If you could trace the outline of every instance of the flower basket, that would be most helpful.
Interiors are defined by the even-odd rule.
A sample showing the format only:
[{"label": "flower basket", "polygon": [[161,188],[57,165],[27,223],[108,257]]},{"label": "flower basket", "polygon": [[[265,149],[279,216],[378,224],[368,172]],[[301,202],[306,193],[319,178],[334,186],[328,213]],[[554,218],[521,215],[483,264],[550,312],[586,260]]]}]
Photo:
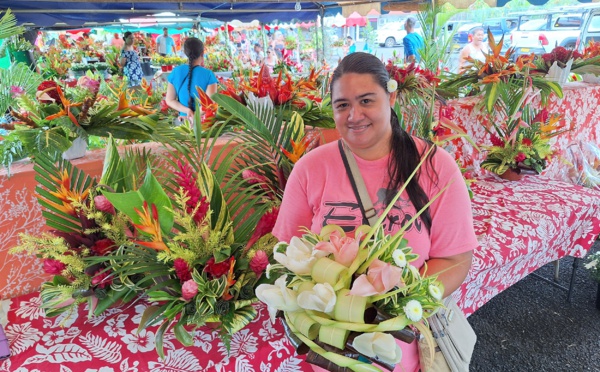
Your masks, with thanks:
[{"label": "flower basket", "polygon": [[515,170],[511,168],[509,168],[504,173],[497,175],[502,179],[504,179],[510,181],[517,181],[521,180],[524,176],[524,174]]},{"label": "flower basket", "polygon": [[167,65],[166,68],[167,66],[167,71],[172,71],[173,69],[173,65]]},{"label": "flower basket", "polygon": [[570,59],[566,64],[565,68],[558,67],[556,60],[551,66],[546,75],[546,79],[550,81],[556,82],[562,85],[562,84],[566,83],[569,77],[571,69],[573,63],[573,59]]},{"label": "flower basket", "polygon": [[168,66],[164,65],[161,66],[161,71],[163,72],[167,72],[168,70],[168,68],[167,70]]}]

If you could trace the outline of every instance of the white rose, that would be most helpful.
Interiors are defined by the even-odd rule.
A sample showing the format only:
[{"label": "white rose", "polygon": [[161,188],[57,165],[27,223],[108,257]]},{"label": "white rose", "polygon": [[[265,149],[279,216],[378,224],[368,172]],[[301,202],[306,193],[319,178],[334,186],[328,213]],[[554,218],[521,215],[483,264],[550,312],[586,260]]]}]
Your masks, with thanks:
[{"label": "white rose", "polygon": [[257,287],[255,291],[257,298],[268,306],[268,310],[273,323],[275,320],[275,316],[278,310],[293,312],[300,309],[297,304],[297,293],[291,289],[288,288],[286,283],[287,275],[283,275],[275,281],[274,285],[262,284]]},{"label": "white rose", "polygon": [[336,294],[332,286],[328,283],[322,284],[320,283],[313,286],[312,290],[306,290],[299,293],[297,298],[297,302],[299,306],[307,310],[313,310],[328,313],[333,311],[336,301]]},{"label": "white rose", "polygon": [[392,335],[386,333],[376,332],[374,333],[363,333],[355,338],[352,345],[357,351],[371,358],[376,358],[385,363],[394,364],[399,363],[402,357],[402,352],[400,346],[396,344],[395,339]]},{"label": "white rose", "polygon": [[277,252],[277,245],[274,249],[273,257],[278,262],[297,275],[310,275],[312,267],[318,258],[327,256],[330,253],[322,251],[314,250],[312,245],[308,244],[298,237],[293,237],[286,249],[285,255],[284,253]]}]

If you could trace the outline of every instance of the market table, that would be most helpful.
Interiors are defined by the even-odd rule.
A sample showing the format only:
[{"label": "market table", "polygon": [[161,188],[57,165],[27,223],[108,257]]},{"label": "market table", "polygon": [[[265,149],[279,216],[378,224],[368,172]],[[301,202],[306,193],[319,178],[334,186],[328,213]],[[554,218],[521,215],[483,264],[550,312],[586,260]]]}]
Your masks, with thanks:
[{"label": "market table", "polygon": [[[257,306],[259,315],[251,324],[233,337],[230,358],[214,332],[204,326],[195,336],[194,347],[182,347],[169,332],[165,337],[166,359],[161,362],[154,350],[154,337],[157,327],[150,328],[137,335],[136,330],[146,304],[143,299],[134,304],[108,310],[105,315],[88,319],[85,307],[65,319],[46,319],[38,308],[40,301],[38,292],[4,301],[9,309],[6,330],[13,356],[0,366],[0,370],[27,372],[37,370],[48,372],[57,371],[130,371],[134,368],[140,371],[176,370],[181,372],[206,370],[223,371],[311,371],[310,366],[297,357],[278,323],[271,325],[266,309],[261,305]],[[465,282],[454,294],[466,314],[471,314],[496,295],[543,265],[565,256],[581,257],[588,251],[600,232],[600,192],[539,176],[527,176],[519,182],[505,181],[491,175],[480,178],[473,186],[474,195],[473,204],[474,224],[480,246],[474,253],[472,268]]]},{"label": "market table", "polygon": [[[582,143],[591,142],[600,148],[600,110],[597,105],[600,100],[600,85],[580,82],[574,82],[563,85],[563,99],[553,96],[549,101],[548,111],[564,114],[567,122],[572,122],[572,130],[551,139],[552,148],[558,154],[542,174],[557,180],[570,181],[568,173],[571,166],[568,162],[570,159],[569,146],[576,146],[581,147]],[[467,132],[477,145],[492,145],[489,136],[482,125],[482,118],[481,111],[476,109],[477,104],[481,99],[477,97],[469,97],[448,101],[448,105],[454,108],[454,123]],[[485,152],[476,152],[471,145],[465,139],[457,139],[452,142],[450,149],[465,167],[472,167],[477,174],[480,170],[480,164],[485,158]],[[583,151],[587,156],[592,156],[584,147]]]}]

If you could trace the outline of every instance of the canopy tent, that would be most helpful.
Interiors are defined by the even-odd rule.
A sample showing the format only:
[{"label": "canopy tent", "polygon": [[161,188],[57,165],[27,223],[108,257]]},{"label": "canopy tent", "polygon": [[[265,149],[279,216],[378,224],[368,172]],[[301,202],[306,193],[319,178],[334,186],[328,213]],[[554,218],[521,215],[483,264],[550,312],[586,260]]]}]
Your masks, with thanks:
[{"label": "canopy tent", "polygon": [[[450,4],[458,9],[466,9],[472,6],[477,1],[471,0],[394,0],[396,1],[382,2],[382,9],[388,11],[403,11],[405,12],[418,11],[423,4],[430,4],[435,3],[435,5],[439,5]],[[511,0],[478,0],[486,4],[490,7],[503,7],[508,4]],[[539,6],[544,5],[550,0],[527,0],[530,4]],[[581,3],[598,3],[600,0],[577,0]]]},{"label": "canopy tent", "polygon": [[326,2],[322,3],[284,0],[279,2],[265,0],[254,2],[240,2],[202,1],[180,0],[176,2],[158,2],[154,0],[65,0],[61,1],[47,0],[23,0],[19,1],[9,0],[0,0],[0,10],[11,9],[17,18],[19,24],[24,24],[42,27],[49,27],[57,25],[80,27],[101,24],[118,23],[120,19],[138,18],[165,12],[171,12],[182,17],[206,17],[228,22],[235,19],[244,22],[250,22],[258,18],[262,23],[300,21],[314,21],[318,15],[334,14],[340,11],[338,4],[333,2]]},{"label": "canopy tent", "polygon": [[353,12],[346,20],[345,26],[349,27],[358,26],[363,27],[365,26],[367,22],[365,18],[358,13],[357,12]]}]

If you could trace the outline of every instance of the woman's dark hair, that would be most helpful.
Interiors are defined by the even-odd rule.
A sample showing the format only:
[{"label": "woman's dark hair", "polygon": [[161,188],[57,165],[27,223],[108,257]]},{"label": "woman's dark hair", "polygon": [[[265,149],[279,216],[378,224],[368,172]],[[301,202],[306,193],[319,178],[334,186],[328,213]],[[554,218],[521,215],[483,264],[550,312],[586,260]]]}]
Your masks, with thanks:
[{"label": "woman's dark hair", "polygon": [[193,63],[200,57],[204,56],[204,45],[202,41],[197,38],[193,37],[188,37],[184,43],[183,48],[185,54],[188,58],[188,64],[189,68],[188,77],[188,85],[187,89],[189,94],[188,107],[190,110],[195,111],[195,104],[193,96],[191,91],[192,85],[192,75],[194,67]]},{"label": "woman's dark hair", "polygon": [[123,34],[123,38],[124,40],[128,38],[131,34],[132,36],[132,32],[128,31]]},{"label": "woman's dark hair", "polygon": [[[401,128],[395,111],[391,107],[391,117],[392,137],[390,145],[391,149],[388,170],[390,179],[384,204],[389,204],[405,181],[416,168],[422,157],[432,145],[429,141],[425,141],[426,145],[420,154],[413,137]],[[348,55],[341,61],[333,73],[330,85],[330,90],[332,94],[335,82],[344,75],[348,73],[365,74],[371,75],[378,84],[387,92],[387,83],[390,77],[382,62],[372,54],[357,52]],[[418,182],[408,182],[406,190],[411,202],[417,211],[421,210],[430,200]],[[428,208],[420,217],[429,232],[432,222]],[[430,165],[436,149],[429,154]],[[420,170],[416,176],[417,181],[422,173]]]}]

